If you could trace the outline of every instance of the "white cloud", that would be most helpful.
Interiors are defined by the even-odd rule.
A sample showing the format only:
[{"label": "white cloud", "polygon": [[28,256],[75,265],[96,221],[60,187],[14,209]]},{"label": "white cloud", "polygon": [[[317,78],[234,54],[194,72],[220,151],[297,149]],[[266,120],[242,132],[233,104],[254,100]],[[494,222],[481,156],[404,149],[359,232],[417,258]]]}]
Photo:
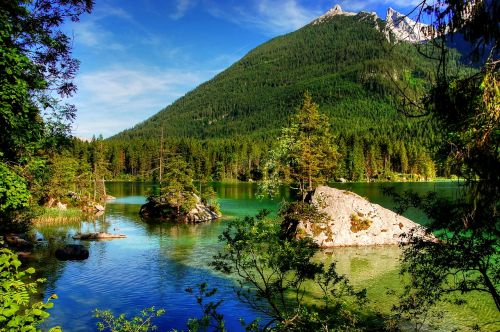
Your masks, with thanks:
[{"label": "white cloud", "polygon": [[124,45],[116,41],[112,33],[104,29],[97,21],[93,20],[88,20],[90,21],[85,21],[78,24],[73,28],[74,36],[76,42],[90,48],[101,50],[125,50],[126,48]]},{"label": "white cloud", "polygon": [[222,8],[214,2],[210,2],[207,9],[213,16],[225,19],[240,25],[257,27],[261,31],[270,36],[281,34],[295,30],[305,25],[324,12],[317,8],[310,8],[303,5],[296,0],[256,0],[249,3],[242,2],[246,5],[239,4]]},{"label": "white cloud", "polygon": [[212,71],[183,71],[175,69],[168,69],[164,70],[151,67],[132,68],[116,67],[107,70],[87,73],[80,76],[77,82],[79,88],[78,95],[71,101],[78,107],[77,118],[74,124],[74,135],[89,138],[95,134],[101,133],[106,137],[133,126],[151,116],[201,83],[212,77],[216,73]]},{"label": "white cloud", "polygon": [[124,45],[116,41],[116,39],[112,32],[106,29],[102,26],[101,22],[110,17],[112,17],[128,21],[133,23],[133,19],[125,10],[102,3],[101,3],[91,15],[84,17],[81,21],[73,23],[70,27],[73,31],[75,41],[85,46],[100,50],[123,50],[127,48]]},{"label": "white cloud", "polygon": [[128,12],[121,8],[112,6],[108,4],[104,3],[101,3],[91,15],[92,16],[96,17],[97,19],[101,19],[112,16],[127,20],[132,20],[132,17]]},{"label": "white cloud", "polygon": [[260,0],[257,7],[260,18],[263,19],[263,28],[269,28],[276,31],[284,31],[295,30],[305,25],[318,16],[323,12],[303,7],[295,0],[276,1],[264,0]]},{"label": "white cloud", "polygon": [[193,8],[196,3],[196,1],[190,0],[176,0],[176,12],[169,16],[173,19],[176,20],[182,18],[186,13],[189,9]]}]

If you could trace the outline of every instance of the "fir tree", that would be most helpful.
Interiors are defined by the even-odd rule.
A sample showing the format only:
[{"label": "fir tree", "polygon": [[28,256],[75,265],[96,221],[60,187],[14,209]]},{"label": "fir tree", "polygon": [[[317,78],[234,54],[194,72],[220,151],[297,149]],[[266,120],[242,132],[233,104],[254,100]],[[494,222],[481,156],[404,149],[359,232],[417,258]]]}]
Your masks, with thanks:
[{"label": "fir tree", "polygon": [[292,118],[290,127],[283,129],[281,137],[278,140],[278,144],[272,152],[269,160],[267,164],[268,174],[267,180],[277,182],[279,173],[283,176],[289,175],[292,182],[297,185],[303,201],[307,192],[310,191],[320,184],[325,183],[328,178],[332,176],[339,156],[333,142],[328,117],[322,114],[318,110],[318,105],[313,102],[310,94],[306,91],[302,105],[297,112]]}]

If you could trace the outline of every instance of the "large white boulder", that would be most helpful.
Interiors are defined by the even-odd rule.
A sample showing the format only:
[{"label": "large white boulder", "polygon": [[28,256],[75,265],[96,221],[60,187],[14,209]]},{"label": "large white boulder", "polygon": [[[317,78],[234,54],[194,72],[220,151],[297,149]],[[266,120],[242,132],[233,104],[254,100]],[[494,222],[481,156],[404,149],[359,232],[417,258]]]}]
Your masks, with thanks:
[{"label": "large white boulder", "polygon": [[431,240],[436,240],[432,235],[428,235],[423,227],[416,223],[392,211],[370,202],[364,198],[354,193],[324,186],[319,186],[311,196],[311,203],[321,212],[325,214],[326,218],[319,222],[307,222],[301,221],[297,227],[297,234],[309,236],[322,248],[345,246],[390,245],[395,245],[406,242],[409,239],[400,235],[411,233],[424,236]]}]

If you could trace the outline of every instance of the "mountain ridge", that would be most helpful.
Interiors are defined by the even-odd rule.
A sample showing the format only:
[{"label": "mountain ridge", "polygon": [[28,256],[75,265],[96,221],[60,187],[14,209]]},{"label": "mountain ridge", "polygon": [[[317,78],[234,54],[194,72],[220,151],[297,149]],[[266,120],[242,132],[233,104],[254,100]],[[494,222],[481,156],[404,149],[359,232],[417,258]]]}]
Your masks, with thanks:
[{"label": "mountain ridge", "polygon": [[[406,15],[399,12],[391,7],[387,8],[385,21],[386,25],[385,30],[388,40],[390,40],[391,34],[395,37],[397,41],[404,41],[412,43],[417,43],[429,40],[432,36],[432,27],[426,24],[416,22]],[[324,14],[313,20],[310,24],[314,25],[319,24],[337,15],[352,16],[362,14],[372,16],[375,21],[380,17],[374,12],[361,11],[357,13],[353,12],[345,12],[339,4],[337,4]]]}]

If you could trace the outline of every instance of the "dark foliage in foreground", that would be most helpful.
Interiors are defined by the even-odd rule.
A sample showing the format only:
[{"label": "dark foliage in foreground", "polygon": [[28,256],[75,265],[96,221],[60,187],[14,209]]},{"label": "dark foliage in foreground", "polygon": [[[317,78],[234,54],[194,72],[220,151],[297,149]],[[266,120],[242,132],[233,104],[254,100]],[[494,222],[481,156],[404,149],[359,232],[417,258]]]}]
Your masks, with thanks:
[{"label": "dark foliage in foreground", "polygon": [[357,291],[350,285],[346,277],[337,273],[335,263],[328,266],[314,260],[313,257],[319,248],[309,239],[281,238],[281,223],[268,217],[268,212],[263,211],[255,217],[249,217],[232,222],[220,237],[225,249],[217,255],[211,265],[218,271],[235,276],[238,284],[236,290],[239,298],[254,309],[270,319],[264,329],[273,329],[291,331],[321,330],[342,331],[359,327],[360,317],[352,309],[365,300],[365,290]]}]

